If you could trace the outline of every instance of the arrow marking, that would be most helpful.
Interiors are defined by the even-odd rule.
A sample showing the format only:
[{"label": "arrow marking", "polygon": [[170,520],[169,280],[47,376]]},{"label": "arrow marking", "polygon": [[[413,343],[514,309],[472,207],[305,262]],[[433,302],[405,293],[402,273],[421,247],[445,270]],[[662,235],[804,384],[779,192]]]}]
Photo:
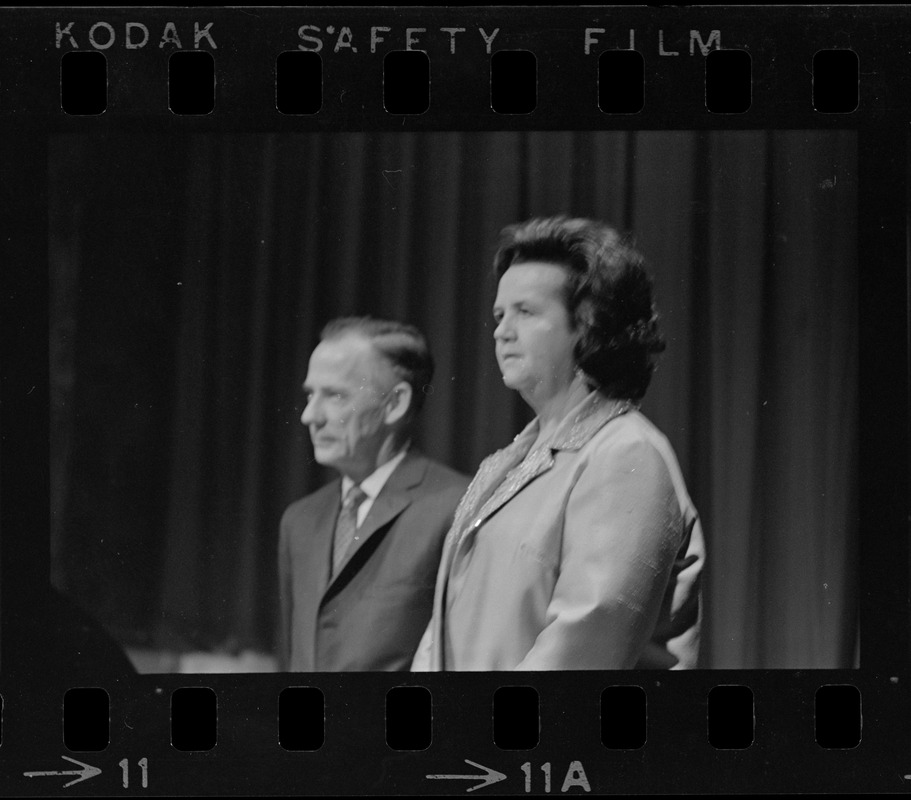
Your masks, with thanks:
[{"label": "arrow marking", "polygon": [[72,763],[77,765],[82,768],[78,770],[38,771],[23,772],[24,776],[29,777],[35,777],[65,775],[65,776],[74,775],[78,777],[63,785],[63,789],[85,780],[92,778],[101,773],[101,769],[81,762],[66,756],[60,756]]},{"label": "arrow marking", "polygon": [[481,774],[458,775],[454,774],[440,774],[426,775],[426,779],[451,779],[474,780],[481,780],[482,782],[465,790],[469,792],[480,789],[506,779],[508,777],[503,773],[467,759],[463,759],[466,763],[485,772]]}]

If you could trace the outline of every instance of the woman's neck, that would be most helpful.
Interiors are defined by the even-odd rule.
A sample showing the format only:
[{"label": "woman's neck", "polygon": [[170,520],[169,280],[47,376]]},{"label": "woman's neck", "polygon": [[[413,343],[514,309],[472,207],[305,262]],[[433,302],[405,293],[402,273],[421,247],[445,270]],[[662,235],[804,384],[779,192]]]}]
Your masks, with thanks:
[{"label": "woman's neck", "polygon": [[543,442],[550,438],[565,418],[568,412],[580,402],[591,390],[582,375],[576,375],[570,383],[566,385],[559,391],[546,398],[525,398],[536,414],[539,424],[537,443]]}]

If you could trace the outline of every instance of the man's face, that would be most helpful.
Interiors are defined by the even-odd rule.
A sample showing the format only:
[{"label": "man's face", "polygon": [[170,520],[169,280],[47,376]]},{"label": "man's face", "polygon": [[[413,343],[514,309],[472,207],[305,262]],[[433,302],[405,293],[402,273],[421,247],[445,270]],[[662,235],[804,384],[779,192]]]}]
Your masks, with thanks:
[{"label": "man's face", "polygon": [[300,420],[309,430],[317,462],[358,480],[370,474],[375,468],[377,456],[387,432],[384,422],[385,401],[395,382],[395,376],[390,366],[366,337],[353,333],[320,343],[312,353],[304,386],[308,401]]}]

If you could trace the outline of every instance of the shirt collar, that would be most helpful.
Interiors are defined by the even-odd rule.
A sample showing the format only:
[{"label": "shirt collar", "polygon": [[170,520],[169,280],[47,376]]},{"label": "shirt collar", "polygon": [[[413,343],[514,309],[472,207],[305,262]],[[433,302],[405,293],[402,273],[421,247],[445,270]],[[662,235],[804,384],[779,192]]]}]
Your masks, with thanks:
[{"label": "shirt collar", "polygon": [[[389,478],[405,457],[408,447],[406,446],[399,453],[379,467],[359,484],[362,491],[372,500],[376,498]],[[342,497],[345,497],[355,482],[347,476],[342,476]]]}]

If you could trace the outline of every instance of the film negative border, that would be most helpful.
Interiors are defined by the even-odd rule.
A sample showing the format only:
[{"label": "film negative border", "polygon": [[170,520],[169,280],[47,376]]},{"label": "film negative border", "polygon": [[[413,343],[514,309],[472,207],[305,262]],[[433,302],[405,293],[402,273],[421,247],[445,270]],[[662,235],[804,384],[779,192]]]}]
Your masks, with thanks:
[{"label": "film negative border", "polygon": [[[911,776],[908,502],[908,136],[911,119],[906,18],[901,7],[539,9],[466,7],[433,9],[0,9],[0,108],[4,209],[13,221],[3,243],[2,434],[0,525],[0,794],[25,796],[380,794],[553,794],[909,791]],[[855,129],[859,134],[860,281],[860,527],[861,637],[858,670],[697,671],[692,673],[361,675],[152,675],[131,677],[68,676],[65,665],[35,665],[17,660],[17,643],[42,631],[22,622],[43,618],[48,580],[47,369],[47,136],[68,132],[127,132],[148,129],[171,131],[744,129]],[[429,62],[429,98],[424,113],[391,113],[384,108],[384,63],[390,53],[424,52]],[[858,56],[857,109],[827,114],[814,108],[813,63],[818,52],[847,52]],[[606,113],[599,102],[599,58],[615,51],[641,54],[644,85],[641,112]],[[430,744],[421,750],[397,749],[388,743],[387,698],[401,687],[424,687],[431,698]],[[715,113],[706,107],[706,67],[713,54],[737,51],[750,57],[750,105],[740,113]],[[277,64],[284,53],[312,53],[320,57],[321,101],[313,113],[282,113],[277,106]],[[324,724],[318,749],[283,748],[278,714],[283,690],[296,687],[316,689],[322,697]],[[711,741],[709,706],[713,688],[746,687],[752,693],[752,741],[744,748],[718,748]],[[495,111],[491,83],[492,58],[500,52],[531,52],[535,63],[534,110]],[[67,114],[61,79],[63,59],[72,54],[103,54],[106,83],[101,114]],[[211,55],[213,93],[210,113],[175,113],[168,88],[172,57],[181,53]],[[604,734],[603,692],[617,686],[641,688],[648,713],[641,747],[611,747]],[[538,738],[522,725],[516,749],[497,744],[496,693],[503,687],[532,688],[537,702]],[[107,741],[100,750],[79,750],[82,725],[67,733],[67,690],[102,689],[82,701],[108,710]],[[859,722],[859,740],[820,742],[816,725],[818,691],[828,686],[853,688],[841,719]],[[211,689],[211,697],[187,713],[214,713],[217,724],[174,744],[174,693],[187,688]]]},{"label": "film negative border", "polygon": [[[198,9],[191,15],[150,10],[145,15],[121,9],[61,9],[38,22],[10,9],[4,16],[8,43],[0,92],[0,114],[58,114],[62,111],[60,84],[63,64],[83,62],[65,56],[94,54],[86,74],[106,77],[102,103],[89,103],[89,113],[104,109],[104,115],[170,115],[169,76],[176,69],[175,88],[199,72],[203,99],[187,116],[253,115],[261,124],[298,129],[355,128],[366,123],[394,129],[555,129],[572,119],[574,129],[665,126],[677,117],[693,127],[751,128],[785,116],[789,128],[851,125],[854,105],[860,113],[884,113],[901,105],[906,81],[901,54],[881,31],[898,16],[887,8],[793,7],[786,18],[772,9],[707,7],[671,9],[542,8],[529,15],[507,8],[396,9]],[[392,113],[384,110],[384,76],[390,55],[412,64],[408,52],[427,67],[429,94],[426,113]],[[602,111],[602,102],[611,92],[599,90],[599,62],[608,75],[612,58],[635,52],[642,59],[643,95],[639,113]],[[277,107],[276,88],[279,66],[289,55],[310,54],[308,73],[325,86],[320,103],[284,115]],[[714,74],[749,82],[749,103],[739,100],[731,113],[709,111],[706,105],[706,69],[711,103]],[[514,92],[524,82],[534,104],[495,111],[499,74]],[[849,89],[854,73],[861,81],[855,98]],[[401,81],[410,79],[408,67],[396,73]],[[534,73],[534,82],[516,78]]]}]

